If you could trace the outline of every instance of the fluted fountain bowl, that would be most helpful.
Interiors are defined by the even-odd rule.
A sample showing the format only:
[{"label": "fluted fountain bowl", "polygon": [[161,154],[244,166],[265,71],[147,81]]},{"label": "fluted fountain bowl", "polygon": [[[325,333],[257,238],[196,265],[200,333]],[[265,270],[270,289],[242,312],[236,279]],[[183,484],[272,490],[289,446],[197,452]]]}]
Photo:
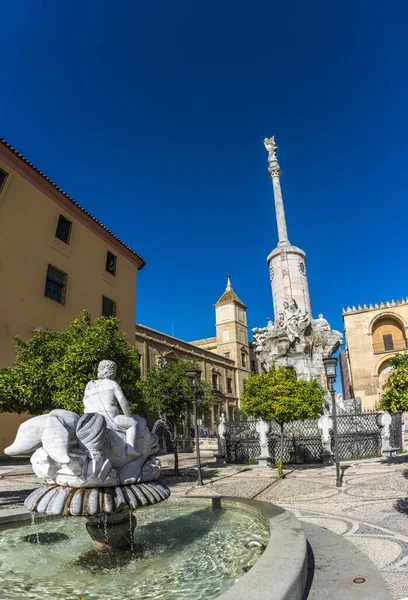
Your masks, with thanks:
[{"label": "fluted fountain bowl", "polygon": [[76,488],[68,486],[61,486],[54,484],[41,487],[30,494],[25,501],[25,507],[33,513],[44,515],[56,516],[87,517],[86,528],[93,541],[94,549],[100,552],[119,551],[124,551],[131,548],[136,521],[133,511],[151,505],[157,504],[167,499],[170,495],[170,490],[165,486],[155,481],[121,486],[89,488]]},{"label": "fluted fountain bowl", "polygon": [[65,487],[53,484],[38,488],[28,496],[24,503],[26,508],[32,512],[45,515],[60,516],[77,516],[94,517],[132,511],[150,505],[157,504],[169,498],[170,490],[165,485],[154,482],[111,487],[81,488]]}]

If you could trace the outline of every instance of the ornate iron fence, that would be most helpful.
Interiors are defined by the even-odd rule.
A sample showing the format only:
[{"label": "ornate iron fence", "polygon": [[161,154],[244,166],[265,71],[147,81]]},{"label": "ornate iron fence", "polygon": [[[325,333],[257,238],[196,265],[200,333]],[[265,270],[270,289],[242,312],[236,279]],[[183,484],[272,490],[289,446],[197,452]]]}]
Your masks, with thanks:
[{"label": "ornate iron fence", "polygon": [[[321,433],[317,426],[317,418],[285,424],[284,429],[284,444],[283,463],[319,462],[321,450]],[[251,419],[230,422],[226,424],[226,444],[227,462],[232,463],[245,463],[255,460],[260,454],[259,436],[256,430],[256,421]],[[281,433],[280,426],[272,420],[268,437],[268,443],[270,455],[273,462],[280,456],[280,439]]]},{"label": "ornate iron fence", "polygon": [[[339,412],[337,419],[339,454],[340,459],[357,459],[381,456],[381,431],[377,421],[378,413],[373,411],[362,412],[356,411],[351,413]],[[331,436],[332,449],[334,452],[335,444],[334,437],[332,431]]]},{"label": "ornate iron fence", "polygon": [[[297,421],[290,423],[284,425],[283,463],[307,463],[320,462],[322,448],[321,433],[317,426],[317,419],[309,419],[301,421]],[[269,449],[270,455],[273,463],[280,456],[280,445],[281,431],[280,426],[273,420],[270,424],[270,430],[268,435]]]},{"label": "ornate iron fence", "polygon": [[227,462],[232,463],[237,463],[241,464],[253,461],[259,456],[261,450],[259,440],[259,436],[256,430],[256,423],[255,419],[249,419],[245,420],[241,419],[240,420],[232,421],[226,423],[226,431],[225,435],[226,441],[226,446]]},{"label": "ornate iron fence", "polygon": [[402,428],[403,420],[402,422],[403,416],[402,412],[398,412],[394,413],[391,413],[390,438],[390,448],[397,448],[401,451],[403,448],[403,432]]},{"label": "ornate iron fence", "polygon": [[[378,413],[374,411],[361,411],[359,405],[355,403],[353,412],[338,412],[338,434],[339,454],[341,460],[366,458],[381,456],[381,430],[377,422]],[[309,419],[302,421],[295,421],[284,426],[284,438],[283,463],[307,463],[320,462],[322,448],[321,433],[317,425],[318,419]],[[227,461],[231,463],[247,463],[256,459],[260,453],[259,436],[256,430],[256,419],[241,420],[226,423],[226,445]],[[391,447],[402,449],[403,445],[402,432],[402,413],[393,413],[390,429],[390,443]],[[280,439],[281,433],[280,426],[272,420],[268,437],[269,452],[273,463],[280,455]],[[333,431],[331,437],[332,451],[335,447]]]}]

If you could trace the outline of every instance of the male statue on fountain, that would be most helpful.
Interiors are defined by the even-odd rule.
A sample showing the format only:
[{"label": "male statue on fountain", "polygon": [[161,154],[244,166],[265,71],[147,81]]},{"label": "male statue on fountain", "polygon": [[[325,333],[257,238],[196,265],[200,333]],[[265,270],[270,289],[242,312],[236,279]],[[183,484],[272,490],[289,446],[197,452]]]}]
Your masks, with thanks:
[{"label": "male statue on fountain", "polygon": [[[137,429],[137,420],[131,416],[129,404],[119,384],[115,381],[116,371],[117,370],[115,362],[108,360],[102,360],[98,366],[98,379],[88,382],[85,388],[84,397],[84,415],[88,413],[97,413],[101,415],[105,418],[108,429],[119,432],[126,431],[127,450],[129,455],[134,454],[135,457],[139,455],[136,449]],[[123,414],[120,413],[119,406],[121,410]]]},{"label": "male statue on fountain", "polygon": [[31,459],[33,469],[39,478],[44,479],[48,482],[75,487],[92,487],[113,486],[157,479],[160,473],[160,461],[151,455],[158,449],[157,436],[150,432],[144,419],[137,415],[131,415],[129,405],[119,384],[114,381],[116,373],[116,363],[107,359],[98,364],[98,379],[87,383],[84,394],[84,413],[82,417],[72,412],[60,409],[53,410],[48,414],[32,418],[20,426],[14,443],[4,451],[11,456],[34,453]]}]

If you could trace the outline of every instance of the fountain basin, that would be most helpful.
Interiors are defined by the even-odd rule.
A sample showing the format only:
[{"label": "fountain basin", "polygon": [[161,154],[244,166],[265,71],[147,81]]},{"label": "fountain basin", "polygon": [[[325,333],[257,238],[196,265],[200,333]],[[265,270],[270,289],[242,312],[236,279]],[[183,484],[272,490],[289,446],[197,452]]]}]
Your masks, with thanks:
[{"label": "fountain basin", "polygon": [[152,481],[153,482],[108,487],[86,488],[77,488],[52,484],[38,488],[27,497],[24,504],[27,509],[35,513],[56,516],[89,516],[94,517],[102,515],[111,515],[122,512],[127,512],[158,503],[168,499],[171,491],[165,485]]},{"label": "fountain basin", "polygon": [[[51,594],[63,600],[82,596],[89,600],[131,600],[152,598],[185,600],[239,600],[245,597],[279,600],[301,600],[306,578],[306,542],[302,527],[292,514],[272,504],[236,498],[201,498],[176,499],[138,511],[138,524],[133,541],[133,553],[118,553],[121,562],[112,559],[113,555],[97,555],[99,561],[92,560],[88,563],[98,567],[98,577],[89,574],[83,564],[78,565],[77,557],[90,552],[90,540],[84,529],[82,519],[39,518],[34,530],[54,532],[55,543],[36,546],[22,541],[24,535],[33,532],[33,528],[25,523],[31,516],[21,509],[0,512],[0,582],[0,597],[39,599]],[[260,549],[247,542],[258,541],[267,546],[262,556]],[[64,533],[69,536],[69,541],[57,541]],[[36,556],[30,561],[30,546]],[[24,520],[13,526],[10,522]],[[16,595],[9,595],[10,587]],[[25,589],[30,585],[30,595]]]}]

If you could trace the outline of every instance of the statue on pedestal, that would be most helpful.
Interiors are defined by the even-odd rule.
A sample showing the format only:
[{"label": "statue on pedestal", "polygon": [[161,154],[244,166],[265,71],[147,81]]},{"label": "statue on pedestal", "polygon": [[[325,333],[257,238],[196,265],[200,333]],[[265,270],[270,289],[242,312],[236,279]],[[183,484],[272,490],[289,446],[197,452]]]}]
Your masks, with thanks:
[{"label": "statue on pedestal", "polygon": [[25,422],[19,427],[15,442],[4,451],[10,456],[33,453],[31,459],[33,469],[38,477],[49,482],[64,486],[81,487],[102,487],[129,484],[157,479],[160,473],[160,461],[151,455],[159,448],[156,435],[150,432],[144,419],[137,415],[131,415],[129,405],[121,388],[114,379],[116,375],[116,364],[112,361],[100,361],[98,368],[98,379],[87,383],[84,394],[84,413],[82,417],[72,412],[60,409],[53,410],[48,414],[35,417]]},{"label": "statue on pedestal", "polygon": [[220,418],[217,430],[218,446],[218,454],[215,456],[217,464],[226,464],[226,441],[225,437],[227,428],[226,427],[226,423],[225,412],[221,412]]}]

